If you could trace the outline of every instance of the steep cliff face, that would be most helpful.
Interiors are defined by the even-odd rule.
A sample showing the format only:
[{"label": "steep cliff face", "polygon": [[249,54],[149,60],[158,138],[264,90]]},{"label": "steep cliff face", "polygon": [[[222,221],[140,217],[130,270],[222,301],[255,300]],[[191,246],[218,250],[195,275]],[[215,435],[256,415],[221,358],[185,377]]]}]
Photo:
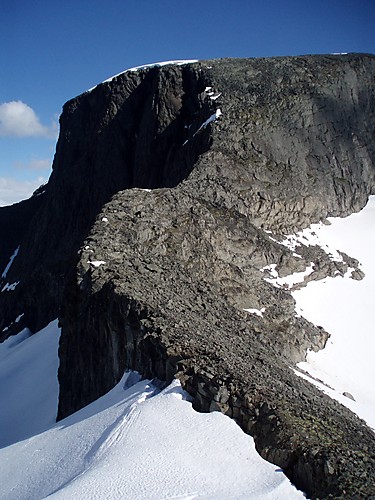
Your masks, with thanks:
[{"label": "steep cliff face", "polygon": [[237,208],[241,212],[249,215],[255,224],[286,231],[323,218],[328,215],[342,216],[363,207],[374,187],[374,87],[371,81],[374,69],[374,56],[324,56],[247,60],[232,60],[212,65],[210,70],[215,90],[222,91],[222,96],[216,101],[223,113],[220,126],[213,129],[214,142],[202,176],[196,168],[191,176],[199,179],[194,186],[207,193],[211,180],[216,179],[213,199]]},{"label": "steep cliff face", "polygon": [[[369,194],[375,194],[375,56],[351,55],[264,59],[207,61],[183,66],[155,67],[123,74],[65,104],[52,176],[28,224],[4,246],[2,257],[5,263],[19,243],[19,251],[1,284],[19,282],[17,286],[0,294],[2,337],[26,325],[35,331],[58,314],[62,327],[59,376],[60,388],[59,419],[72,413],[112,388],[127,367],[138,370],[145,376],[169,381],[176,376],[193,396],[195,408],[201,411],[219,410],[236,419],[244,430],[254,435],[259,453],[284,468],[291,479],[312,497],[369,495],[374,490],[375,444],[373,433],[354,415],[295,376],[289,366],[304,358],[307,349],[323,349],[328,334],[294,314],[294,302],[289,290],[276,288],[265,280],[265,267],[275,263],[281,276],[306,269],[313,261],[315,269],[306,280],[342,274],[357,264],[347,256],[342,263],[333,262],[317,246],[291,251],[279,242],[281,235],[332,215],[346,215],[363,207]],[[246,307],[265,311],[261,317],[247,312]],[[23,312],[23,318],[16,323],[14,318]]]},{"label": "steep cliff face", "polygon": [[[9,271],[8,283],[18,283],[10,301],[3,297],[1,329],[12,324],[15,316],[13,305],[16,301],[24,315],[17,327],[27,326],[33,331],[37,331],[58,315],[66,270],[75,263],[77,253],[102,206],[119,190],[136,186],[150,188],[176,185],[189,174],[200,154],[207,150],[211,140],[208,129],[202,130],[192,148],[180,149],[187,134],[185,122],[197,127],[212,113],[213,104],[201,96],[205,86],[204,79],[199,70],[188,65],[164,70],[152,68],[146,71],[124,73],[112,84],[105,84],[65,104],[60,122],[61,130],[54,161],[52,174],[37,210],[29,208],[31,201],[22,209],[24,220],[17,230],[20,234],[7,241],[7,209],[2,209],[0,217],[0,229],[5,236],[5,244],[1,250],[1,258],[5,266],[16,247],[21,246],[16,260]],[[14,331],[12,327],[5,331],[8,335]]]}]

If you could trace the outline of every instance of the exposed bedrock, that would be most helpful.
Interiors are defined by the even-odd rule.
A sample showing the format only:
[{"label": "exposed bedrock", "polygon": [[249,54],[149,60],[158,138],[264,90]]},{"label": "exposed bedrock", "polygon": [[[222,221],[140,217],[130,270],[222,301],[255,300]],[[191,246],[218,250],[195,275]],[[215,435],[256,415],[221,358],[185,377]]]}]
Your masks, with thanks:
[{"label": "exposed bedrock", "polygon": [[[0,284],[19,283],[10,297],[0,294],[1,309],[0,328],[7,328],[14,320],[13,303],[17,302],[24,315],[19,327],[27,326],[34,332],[58,315],[67,267],[73,266],[75,256],[101,208],[119,190],[133,187],[154,188],[175,186],[183,181],[184,189],[193,195],[248,216],[255,225],[279,232],[291,231],[330,215],[345,215],[364,206],[369,194],[374,192],[374,56],[353,54],[345,56],[315,56],[262,59],[226,59],[179,66],[156,67],[134,72],[127,72],[66,103],[60,121],[61,128],[51,176],[39,203],[23,204],[19,212],[23,214],[22,230],[9,232],[7,218],[2,216],[9,208],[0,209],[0,230],[3,240],[0,250],[0,263],[6,263],[19,245],[19,253],[7,276]],[[203,126],[218,109],[223,113],[218,119]],[[34,299],[24,301],[29,286],[34,288]],[[42,294],[46,299],[48,308],[40,298]]]},{"label": "exposed bedrock", "polygon": [[[136,369],[146,378],[156,377],[167,382],[178,376],[184,388],[194,397],[194,407],[200,411],[220,411],[235,419],[244,430],[254,436],[257,448],[263,457],[282,467],[294,483],[312,498],[365,496],[373,487],[375,441],[373,432],[349,411],[294,374],[292,370],[294,362],[301,360],[309,347],[315,350],[323,347],[327,338],[325,331],[296,316],[290,291],[276,288],[264,280],[260,268],[271,262],[301,265],[303,259],[292,256],[290,251],[250,223],[248,218],[197,200],[177,189],[145,191],[137,189],[120,192],[104,207],[81,251],[77,269],[68,285],[60,318],[63,331],[60,347],[60,393],[59,418],[63,418],[106,392],[119,381],[125,369]],[[264,311],[261,318],[242,309],[253,307]]]},{"label": "exposed bedrock", "polygon": [[[315,269],[305,281],[343,273],[358,264],[346,255],[341,263],[332,262],[319,247],[302,247],[293,252],[279,243],[281,236],[333,215],[347,215],[362,208],[375,189],[375,117],[375,56],[350,54],[346,56],[317,56],[205,61],[183,66],[155,67],[121,75],[66,103],[61,119],[61,129],[51,179],[27,223],[7,240],[0,212],[0,231],[6,242],[0,249],[0,257],[5,264],[19,245],[19,252],[1,285],[19,283],[0,294],[2,338],[27,326],[34,332],[58,315],[61,321],[59,418],[63,418],[110,390],[127,368],[139,370],[144,377],[157,377],[167,382],[176,376],[194,398],[194,407],[201,411],[219,410],[235,419],[244,430],[255,437],[257,449],[266,458],[282,467],[295,484],[314,498],[365,498],[374,493],[375,449],[374,434],[360,419],[294,374],[292,367],[305,356],[307,349],[323,349],[329,333],[296,315],[290,289],[277,288],[267,281],[265,267],[274,264],[280,276],[303,271],[313,263]],[[362,278],[358,268],[354,277]]]}]

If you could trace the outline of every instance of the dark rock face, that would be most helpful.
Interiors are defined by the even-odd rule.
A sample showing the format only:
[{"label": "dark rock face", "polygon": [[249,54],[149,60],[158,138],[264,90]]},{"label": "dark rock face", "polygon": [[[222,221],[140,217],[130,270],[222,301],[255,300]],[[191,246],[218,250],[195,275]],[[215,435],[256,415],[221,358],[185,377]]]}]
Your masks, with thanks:
[{"label": "dark rock face", "polygon": [[[44,202],[44,193],[37,196],[33,196],[29,199],[13,205],[0,208],[0,232],[1,236],[0,255],[0,291],[8,284],[16,283],[20,281],[20,277],[16,279],[12,277],[12,269],[8,265],[12,257],[16,258],[16,255],[19,251],[21,242],[24,241],[31,221],[35,216]],[[27,298],[20,304],[15,298],[15,294],[21,296],[20,289],[23,285],[20,282],[17,286],[18,290],[9,292],[5,291],[0,293],[0,341],[5,339],[15,331],[11,328],[22,328],[28,325],[22,319],[16,326],[13,321],[26,311]],[[25,294],[31,291],[25,289]],[[17,276],[22,276],[19,272]]]},{"label": "dark rock face", "polygon": [[[375,493],[375,435],[355,415],[294,374],[290,366],[304,358],[307,348],[322,349],[329,334],[294,314],[294,302],[289,290],[276,288],[265,280],[264,266],[276,264],[280,276],[303,270],[313,261],[315,266],[308,280],[345,273],[348,266],[356,267],[354,260],[345,255],[343,263],[332,263],[320,248],[299,249],[297,255],[278,242],[281,235],[333,215],[345,215],[362,208],[375,189],[375,89],[375,56],[350,55],[246,60],[222,60],[128,72],[65,104],[53,173],[33,218],[4,248],[5,265],[19,239],[20,251],[9,271],[8,283],[20,281],[15,290],[0,294],[3,325],[10,326],[3,337],[25,324],[35,331],[58,314],[62,327],[59,376],[60,387],[59,418],[65,417],[105,393],[117,383],[126,368],[137,369],[145,377],[157,377],[168,382],[177,376],[194,398],[194,407],[200,411],[221,411],[235,419],[244,430],[254,436],[259,453],[283,468],[294,483],[312,498],[363,498]],[[25,312],[22,325],[13,324],[15,303],[19,313]],[[246,312],[245,308],[265,309],[262,317]]]},{"label": "dark rock face", "polygon": [[[174,186],[189,174],[200,154],[207,150],[211,141],[209,129],[205,129],[197,136],[193,147],[180,148],[187,136],[186,121],[195,129],[212,113],[213,103],[202,98],[205,82],[199,71],[189,66],[162,71],[158,68],[121,75],[112,85],[101,85],[91,92],[78,97],[65,104],[60,122],[61,130],[53,166],[53,171],[43,196],[43,202],[34,216],[34,210],[29,210],[30,201],[23,205],[24,220],[17,230],[21,235],[14,239],[20,247],[19,255],[9,271],[9,282],[20,282],[14,291],[10,307],[4,302],[3,328],[9,326],[14,318],[13,303],[17,302],[24,313],[22,325],[27,325],[33,332],[37,331],[58,315],[66,270],[75,264],[77,252],[103,205],[119,190],[136,186],[150,188]],[[5,266],[15,247],[6,240],[1,256]],[[8,220],[7,212],[17,209],[0,209],[0,220]],[[14,332],[14,328],[8,328],[7,335]]]}]

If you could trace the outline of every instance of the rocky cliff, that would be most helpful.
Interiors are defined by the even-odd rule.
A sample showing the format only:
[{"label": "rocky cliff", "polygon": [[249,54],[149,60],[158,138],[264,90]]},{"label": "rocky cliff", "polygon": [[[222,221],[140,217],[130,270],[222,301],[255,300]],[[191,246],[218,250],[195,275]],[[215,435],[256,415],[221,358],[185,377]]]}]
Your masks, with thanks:
[{"label": "rocky cliff", "polygon": [[[293,252],[280,243],[282,235],[334,215],[346,215],[363,207],[370,194],[375,194],[375,59],[374,55],[318,56],[264,59],[203,61],[187,65],[158,66],[124,73],[65,104],[52,173],[44,192],[24,203],[0,210],[0,262],[5,266],[18,247],[19,251],[2,282],[0,327],[3,339],[26,325],[34,332],[58,315],[62,328],[59,375],[60,389],[59,418],[63,418],[111,389],[127,367],[167,382],[177,376],[193,397],[198,411],[223,411],[254,437],[259,453],[283,468],[295,484],[313,498],[359,498],[375,494],[375,435],[356,416],[293,374],[292,364],[303,359],[307,349],[323,349],[329,334],[296,315],[290,290],[275,287],[264,279],[267,266],[275,263],[281,276],[306,269],[312,261],[315,269],[306,280],[342,274],[357,263],[346,255],[342,263],[332,262],[318,247],[301,248]],[[13,231],[7,231],[11,219],[23,221]],[[246,308],[264,309],[263,316],[247,313]]]}]

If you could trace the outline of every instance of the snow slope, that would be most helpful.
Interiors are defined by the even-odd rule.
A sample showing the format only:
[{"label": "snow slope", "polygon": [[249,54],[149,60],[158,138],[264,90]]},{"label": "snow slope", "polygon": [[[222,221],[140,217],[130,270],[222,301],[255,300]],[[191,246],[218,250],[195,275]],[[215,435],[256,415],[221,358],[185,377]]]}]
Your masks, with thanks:
[{"label": "snow slope", "polygon": [[30,332],[26,329],[0,344],[0,447],[3,447],[41,432],[54,424],[57,412],[58,392],[58,383],[57,379],[58,359],[57,351],[60,333],[56,320],[50,324],[36,335],[30,337]]},{"label": "snow slope", "polygon": [[[314,377],[329,385],[333,391],[319,385],[325,391],[350,408],[375,429],[375,393],[373,384],[375,380],[375,332],[372,314],[375,308],[375,261],[374,257],[375,239],[375,196],[372,196],[363,210],[346,218],[330,218],[331,226],[321,225],[315,228],[318,238],[332,249],[332,255],[336,255],[333,249],[338,249],[359,260],[361,267],[365,274],[365,278],[359,282],[349,278],[350,272],[344,277],[329,278],[316,282],[310,282],[305,288],[292,292],[297,304],[297,312],[315,324],[323,326],[331,335],[324,350],[309,353],[305,362],[297,365]],[[341,394],[348,393],[354,397],[355,401]]]},{"label": "snow slope", "polygon": [[[358,260],[366,276],[360,282],[350,278],[353,269],[349,268],[345,276],[309,282],[306,287],[292,292],[296,305],[296,314],[303,316],[314,324],[322,326],[331,336],[325,348],[317,353],[309,352],[305,362],[299,363],[296,374],[305,378],[335,399],[348,407],[375,429],[375,392],[373,388],[375,377],[375,364],[373,360],[375,352],[375,332],[372,313],[375,308],[375,262],[373,250],[375,246],[375,196],[372,196],[363,210],[346,218],[329,218],[331,225],[315,224],[295,235],[286,236],[282,244],[293,250],[302,245],[319,245],[329,256],[331,260],[342,261],[341,251]],[[267,273],[265,279],[278,287],[292,288],[294,284],[302,282],[306,276],[312,272],[314,266],[312,262],[303,272],[280,278],[273,263],[262,270]]]},{"label": "snow slope", "polygon": [[[3,414],[0,431],[3,447],[0,451],[0,499],[13,500],[38,499],[47,497],[69,499],[180,499],[264,499],[268,500],[305,498],[290,483],[280,469],[262,459],[255,450],[253,439],[242,432],[235,422],[219,413],[201,414],[194,411],[178,381],[163,389],[156,382],[142,381],[137,373],[127,373],[112,391],[85,408],[56,424],[52,423],[57,407],[57,345],[59,334],[58,325],[54,322],[31,338],[25,330],[1,346],[0,381]],[[50,428],[37,435],[48,423]],[[14,445],[5,446],[14,440]]]}]

